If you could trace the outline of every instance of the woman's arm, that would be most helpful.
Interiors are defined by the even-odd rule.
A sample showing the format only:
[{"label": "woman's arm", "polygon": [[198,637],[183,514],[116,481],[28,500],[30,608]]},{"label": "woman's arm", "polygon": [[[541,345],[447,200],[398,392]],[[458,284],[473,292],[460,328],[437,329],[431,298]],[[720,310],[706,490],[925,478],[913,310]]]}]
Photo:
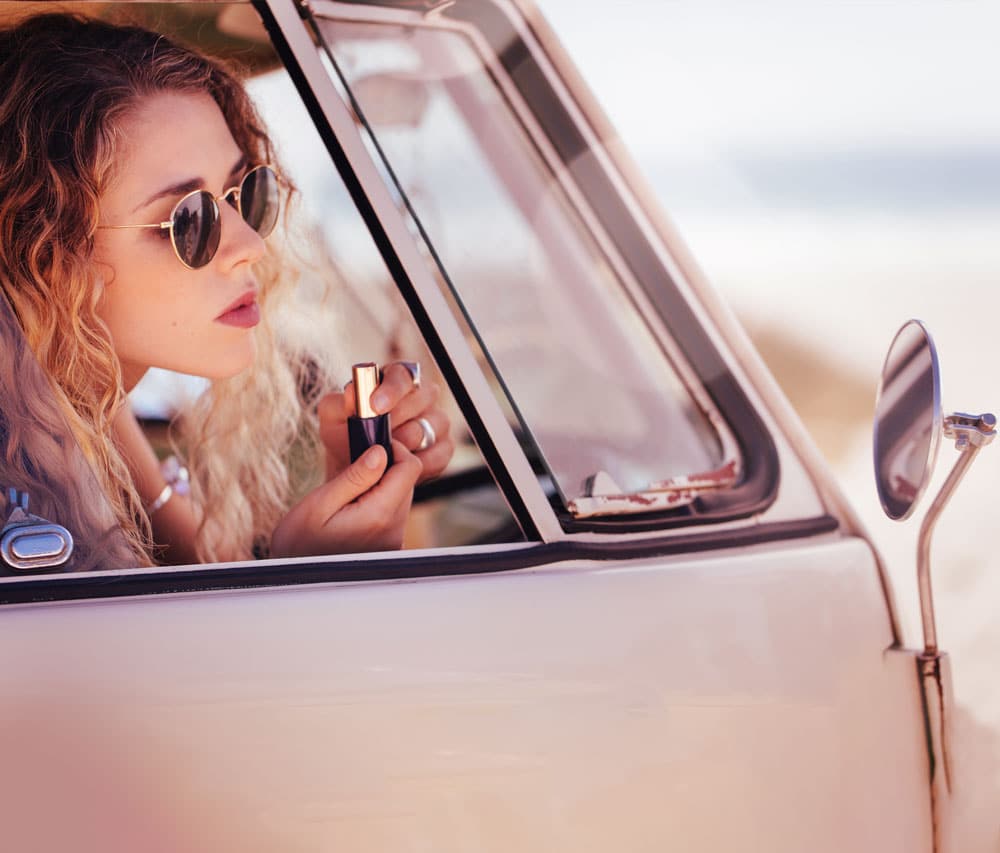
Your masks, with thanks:
[{"label": "woman's arm", "polygon": [[[160,463],[127,401],[115,419],[114,432],[119,449],[129,468],[137,491],[145,507],[149,507],[163,492],[166,482],[161,470]],[[190,497],[174,491],[169,499],[150,515],[154,541],[163,551],[157,555],[162,562],[173,564],[186,564],[199,562],[195,548],[195,540],[198,524]]]}]

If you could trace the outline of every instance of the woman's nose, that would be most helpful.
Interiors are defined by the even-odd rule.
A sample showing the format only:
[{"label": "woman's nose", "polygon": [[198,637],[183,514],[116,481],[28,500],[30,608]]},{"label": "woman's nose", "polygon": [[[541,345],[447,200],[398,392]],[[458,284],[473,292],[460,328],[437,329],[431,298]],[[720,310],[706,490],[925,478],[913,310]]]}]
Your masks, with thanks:
[{"label": "woman's nose", "polygon": [[217,253],[217,261],[227,270],[245,263],[252,264],[261,259],[265,251],[265,241],[242,217],[235,207],[224,200],[218,204],[221,216],[221,231],[220,244]]}]

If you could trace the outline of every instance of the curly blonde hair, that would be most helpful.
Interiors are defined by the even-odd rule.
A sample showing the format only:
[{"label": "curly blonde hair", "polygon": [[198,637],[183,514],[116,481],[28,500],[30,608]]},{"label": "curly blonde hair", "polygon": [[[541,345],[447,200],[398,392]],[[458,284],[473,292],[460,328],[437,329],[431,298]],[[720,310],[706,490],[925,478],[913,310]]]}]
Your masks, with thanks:
[{"label": "curly blonde hair", "polygon": [[[57,411],[97,481],[126,544],[104,562],[94,556],[75,567],[109,567],[117,562],[152,563],[155,553],[149,521],[120,450],[112,439],[112,423],[125,401],[121,370],[106,326],[98,315],[103,285],[92,259],[102,193],[113,177],[124,119],[141,99],[163,91],[208,93],[217,103],[236,142],[249,162],[275,163],[271,143],[238,76],[222,64],[151,31],[63,14],[44,14],[0,32],[0,284],[26,340],[50,384]],[[292,494],[287,455],[298,440],[315,443],[314,400],[329,385],[318,360],[278,334],[279,319],[294,278],[272,244],[258,269],[262,314],[255,367],[235,377],[214,382],[181,420],[177,438],[192,471],[192,494],[200,521],[196,547],[201,560],[244,559],[264,549]],[[17,463],[24,455],[25,434],[0,423],[9,480],[31,485],[36,463]],[[108,513],[75,507],[76,538],[108,541]],[[64,518],[67,508],[54,506],[51,511]]]}]

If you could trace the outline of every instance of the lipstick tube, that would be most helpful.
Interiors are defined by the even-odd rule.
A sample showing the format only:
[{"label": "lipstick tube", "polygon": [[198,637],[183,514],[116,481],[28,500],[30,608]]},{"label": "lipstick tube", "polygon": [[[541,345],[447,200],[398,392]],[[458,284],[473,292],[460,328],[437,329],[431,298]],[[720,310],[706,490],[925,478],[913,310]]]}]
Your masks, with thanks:
[{"label": "lipstick tube", "polygon": [[347,418],[350,455],[352,462],[357,460],[368,448],[375,444],[380,444],[386,451],[388,459],[387,467],[393,465],[393,454],[391,444],[391,433],[389,413],[379,414],[375,412],[370,403],[370,397],[378,385],[379,373],[376,363],[367,362],[353,365],[352,370],[356,401],[357,415]]}]

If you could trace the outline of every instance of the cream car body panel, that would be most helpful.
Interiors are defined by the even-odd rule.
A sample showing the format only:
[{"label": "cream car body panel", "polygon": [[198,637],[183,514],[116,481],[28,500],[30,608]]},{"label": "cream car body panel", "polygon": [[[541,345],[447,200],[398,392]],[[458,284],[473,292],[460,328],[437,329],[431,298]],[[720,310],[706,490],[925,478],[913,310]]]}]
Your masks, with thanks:
[{"label": "cream car body panel", "polygon": [[[266,837],[269,849],[434,850],[720,850],[930,850],[930,822],[922,716],[912,666],[884,653],[892,639],[870,550],[858,540],[830,536],[812,544],[773,544],[735,553],[605,564],[579,561],[494,575],[5,607],[0,627],[0,691],[4,697],[4,832],[13,849],[53,849],[76,838],[84,849],[115,849],[133,831],[159,832],[163,811],[180,825],[183,839],[216,838],[233,846]],[[37,785],[62,801],[76,799],[93,814],[87,827],[42,818]],[[129,803],[127,820],[111,803]]]}]

